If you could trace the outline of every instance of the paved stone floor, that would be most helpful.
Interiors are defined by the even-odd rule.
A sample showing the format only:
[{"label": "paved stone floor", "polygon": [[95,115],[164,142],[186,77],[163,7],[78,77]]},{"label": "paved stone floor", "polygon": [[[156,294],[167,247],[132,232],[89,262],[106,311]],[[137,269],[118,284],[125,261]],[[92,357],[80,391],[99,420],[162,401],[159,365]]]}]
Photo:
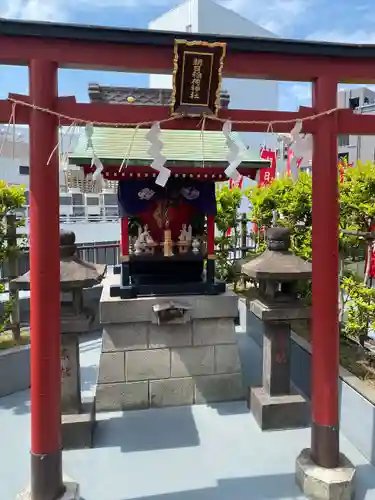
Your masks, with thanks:
[{"label": "paved stone floor", "polygon": [[[231,500],[304,499],[294,482],[294,461],[300,450],[309,444],[310,429],[262,433],[242,402],[213,406],[203,406],[174,408],[122,413],[101,414],[96,434],[95,449],[64,452],[64,472],[79,482],[83,500]],[[29,392],[25,391],[0,400],[0,500],[14,500],[18,491],[28,482],[29,468]],[[341,450],[358,466],[356,500],[375,500],[375,470],[346,439],[342,437]],[[81,344],[82,376],[82,387],[85,393],[91,393],[96,380],[100,341],[95,338]],[[244,361],[244,377],[251,381],[259,370],[259,359],[251,359],[251,339],[239,332],[238,339]]]}]

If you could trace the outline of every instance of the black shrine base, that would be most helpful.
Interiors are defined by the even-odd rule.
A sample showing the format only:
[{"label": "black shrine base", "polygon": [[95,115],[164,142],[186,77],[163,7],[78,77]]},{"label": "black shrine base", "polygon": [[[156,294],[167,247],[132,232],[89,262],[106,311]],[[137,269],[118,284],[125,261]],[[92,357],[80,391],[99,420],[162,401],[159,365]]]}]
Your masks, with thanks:
[{"label": "black shrine base", "polygon": [[115,266],[114,266],[113,270],[113,274],[117,275],[121,275],[121,265],[117,265]]},{"label": "black shrine base", "polygon": [[195,295],[218,295],[226,292],[226,284],[220,281],[216,281],[213,283],[209,283],[206,281],[202,281],[197,283],[163,284],[131,285],[122,287],[119,285],[112,285],[110,288],[110,296],[123,299],[134,298],[140,296],[172,296]]},{"label": "black shrine base", "polygon": [[[155,255],[149,255],[131,256],[129,263],[129,276],[132,284],[136,286],[151,285],[161,285],[165,284],[176,285],[202,282],[202,278],[204,270],[204,257],[199,254],[197,255],[192,253],[178,254],[168,257],[159,254]],[[126,274],[126,263],[123,263],[121,272]],[[128,284],[123,281],[122,285]]]},{"label": "black shrine base", "polygon": [[171,257],[164,257],[163,255],[131,256],[130,260],[114,268],[114,274],[119,276],[119,284],[110,286],[110,296],[126,299],[139,296],[200,295],[218,295],[226,292],[226,284],[215,279],[215,269],[214,260],[207,259],[206,270],[204,270],[204,256],[190,253],[188,254],[178,254]]},{"label": "black shrine base", "polygon": [[179,273],[172,275],[169,273],[163,277],[159,274],[154,276],[155,280],[150,280],[151,276],[140,274],[130,277],[129,272],[129,266],[126,262],[114,268],[114,274],[119,276],[119,284],[110,286],[110,296],[124,299],[142,296],[167,296],[174,295],[178,296],[187,295],[216,295],[225,293],[226,289],[226,283],[214,279],[211,267],[211,261],[208,261],[207,268],[207,272],[201,272],[198,274],[191,273],[192,269],[190,269],[190,273],[184,273],[183,277]]}]

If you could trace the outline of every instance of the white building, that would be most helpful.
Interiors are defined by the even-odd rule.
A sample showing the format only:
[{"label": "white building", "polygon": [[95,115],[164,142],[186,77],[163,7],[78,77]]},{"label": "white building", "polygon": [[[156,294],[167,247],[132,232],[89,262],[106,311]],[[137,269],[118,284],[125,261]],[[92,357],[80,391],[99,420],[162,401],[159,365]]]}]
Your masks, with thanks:
[{"label": "white building", "polygon": [[[67,165],[65,161],[61,161],[59,172],[60,196],[60,225],[62,229],[75,231],[77,243],[87,244],[117,241],[120,239],[120,226],[118,220],[116,186],[107,182],[106,188],[99,193],[97,187],[89,177],[85,178],[82,169],[71,165]],[[10,131],[7,136],[5,128],[0,128],[0,178],[11,185],[21,185],[25,187],[26,206],[22,213],[26,220],[26,233],[29,233],[29,194],[30,176],[29,147],[28,134],[26,128],[16,127],[15,131]],[[63,143],[61,148],[65,149]]]},{"label": "white building", "polygon": [[[355,162],[359,160],[364,162],[369,161],[375,161],[375,129],[374,136],[368,136],[344,135],[339,137],[338,145],[339,155],[342,159],[346,158],[349,163]],[[368,88],[363,87],[340,91],[338,94],[338,107],[343,108],[349,108],[360,114],[375,114],[375,92]]]},{"label": "white building", "polygon": [[[241,36],[249,36],[271,38],[277,38],[277,36],[236,13],[218,4],[213,0],[188,0],[149,23],[149,29],[156,30],[175,31],[228,36],[236,35]],[[278,109],[278,83],[274,81],[269,81],[238,79],[223,79],[222,89],[228,91],[230,98],[229,108],[238,109],[273,110]],[[257,150],[264,144],[265,134],[251,133],[244,133],[240,135],[245,144]],[[172,88],[172,75],[150,75],[150,88]],[[276,146],[276,137],[271,137],[267,142],[269,146]]]}]

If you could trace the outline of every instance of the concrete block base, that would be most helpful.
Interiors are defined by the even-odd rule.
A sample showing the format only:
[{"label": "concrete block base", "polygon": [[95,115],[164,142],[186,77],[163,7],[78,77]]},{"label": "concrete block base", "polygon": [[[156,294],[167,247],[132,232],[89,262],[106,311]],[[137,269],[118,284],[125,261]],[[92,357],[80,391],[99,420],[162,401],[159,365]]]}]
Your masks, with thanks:
[{"label": "concrete block base", "polygon": [[[75,482],[69,478],[65,477],[64,479],[64,483],[66,490],[62,497],[55,500],[81,500],[79,484]],[[30,486],[20,492],[17,496],[15,500],[33,500],[31,494]]]},{"label": "concrete block base", "polygon": [[152,407],[180,406],[198,404],[206,404],[230,401],[243,400],[245,396],[241,372],[232,374],[219,374],[179,378],[172,378],[157,380],[148,380],[136,382],[125,382],[99,385],[97,390],[96,407],[97,412],[136,410]]},{"label": "concrete block base", "polygon": [[62,446],[64,450],[91,448],[93,445],[93,436],[96,423],[95,412],[95,398],[82,402],[82,412],[79,414],[62,414],[62,424],[61,428],[62,434]]},{"label": "concrete block base", "polygon": [[304,449],[297,458],[296,463],[296,481],[306,497],[312,500],[352,500],[354,496],[355,467],[344,455],[340,454],[340,466],[334,469],[328,469],[317,466],[311,458],[309,449]]},{"label": "concrete block base", "polygon": [[188,311],[184,317],[161,321],[155,313],[154,308],[176,301],[176,297],[140,297],[133,299],[122,299],[109,296],[108,287],[104,284],[100,307],[101,318],[103,329],[103,338],[96,395],[96,411],[120,411],[156,407],[187,405],[243,399],[245,394],[242,384],[241,369],[235,333],[234,321],[238,313],[238,298],[232,291],[216,296],[199,295],[178,297],[178,302]]},{"label": "concrete block base", "polygon": [[263,387],[259,387],[250,389],[250,401],[249,405],[254,417],[262,430],[278,430],[304,427],[308,425],[309,421],[308,404],[304,397],[297,393],[288,395],[276,396],[270,396]]}]

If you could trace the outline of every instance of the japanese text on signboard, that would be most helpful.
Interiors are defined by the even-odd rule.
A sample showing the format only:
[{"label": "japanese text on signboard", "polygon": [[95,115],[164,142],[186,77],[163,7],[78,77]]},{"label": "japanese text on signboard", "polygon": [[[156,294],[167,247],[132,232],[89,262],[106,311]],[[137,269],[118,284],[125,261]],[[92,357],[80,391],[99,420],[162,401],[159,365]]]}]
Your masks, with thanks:
[{"label": "japanese text on signboard", "polygon": [[185,51],[183,61],[183,74],[181,90],[181,104],[191,106],[199,105],[202,106],[208,106],[210,97],[213,59],[213,54],[188,51]]},{"label": "japanese text on signboard", "polygon": [[190,114],[195,116],[204,113],[217,114],[220,106],[220,97],[221,75],[226,47],[225,43],[211,43],[200,41],[191,42],[184,40],[175,40],[172,98],[171,103],[172,113],[179,113]]},{"label": "japanese text on signboard", "polygon": [[191,85],[190,90],[190,97],[192,100],[195,99],[200,99],[200,93],[202,76],[201,67],[202,69],[203,60],[200,58],[195,57],[193,61],[193,68]]}]

